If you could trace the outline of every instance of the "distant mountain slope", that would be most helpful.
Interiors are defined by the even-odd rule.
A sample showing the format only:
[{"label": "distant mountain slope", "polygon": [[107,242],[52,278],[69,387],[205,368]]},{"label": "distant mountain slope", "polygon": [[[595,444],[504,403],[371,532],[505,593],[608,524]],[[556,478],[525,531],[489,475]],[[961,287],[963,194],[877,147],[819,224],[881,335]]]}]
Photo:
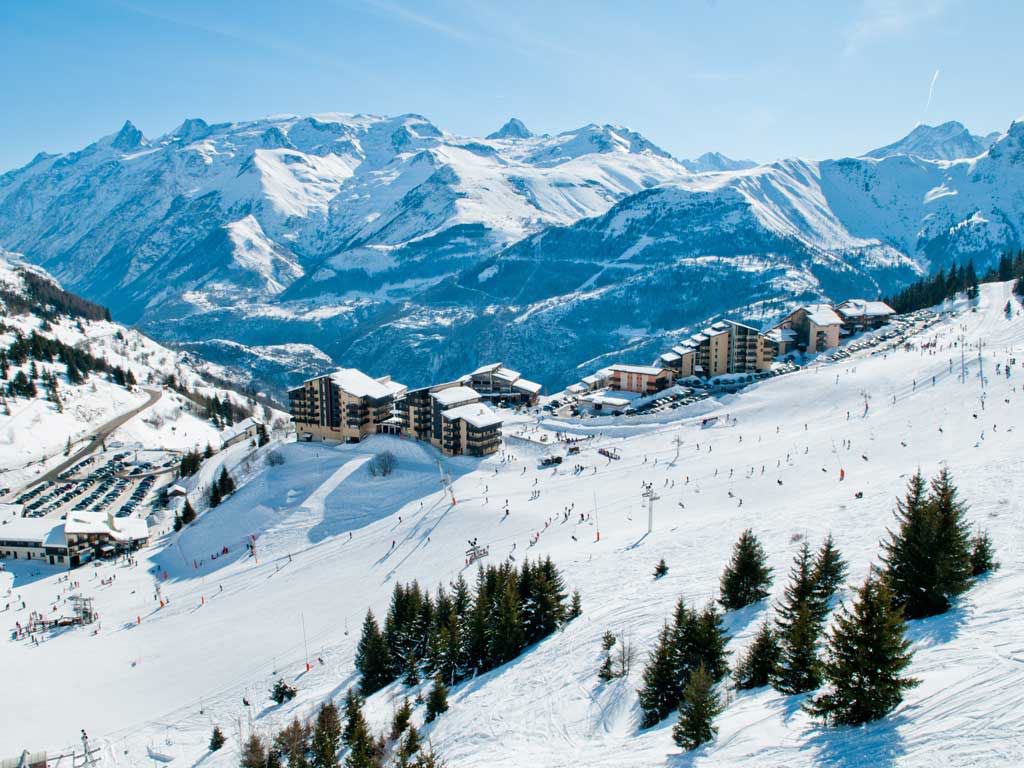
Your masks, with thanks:
[{"label": "distant mountain slope", "polygon": [[507,360],[555,388],[597,360],[620,354],[645,360],[655,348],[721,311],[767,320],[800,298],[842,298],[886,292],[926,270],[973,258],[981,269],[1003,250],[1024,243],[1024,124],[1014,123],[989,146],[957,124],[926,128],[865,157],[818,161],[788,160],[758,166],[710,152],[693,161],[678,160],[641,135],[622,126],[593,124],[555,135],[535,135],[514,118],[487,139],[453,136],[418,115],[390,117],[332,114],[211,125],[191,119],[160,139],[148,140],[132,124],[76,153],[40,156],[25,167],[0,176],[0,245],[21,250],[81,294],[110,306],[118,319],[137,323],[160,339],[188,344],[223,364],[244,364],[277,392],[324,361],[299,351],[310,345],[333,361],[401,375],[412,385],[452,376],[492,358]]},{"label": "distant mountain slope", "polygon": [[865,157],[883,158],[895,155],[911,155],[932,160],[952,160],[975,157],[989,149],[1000,136],[997,132],[984,137],[971,134],[964,125],[956,121],[950,121],[936,126],[918,125],[908,135],[893,143],[865,153]]}]

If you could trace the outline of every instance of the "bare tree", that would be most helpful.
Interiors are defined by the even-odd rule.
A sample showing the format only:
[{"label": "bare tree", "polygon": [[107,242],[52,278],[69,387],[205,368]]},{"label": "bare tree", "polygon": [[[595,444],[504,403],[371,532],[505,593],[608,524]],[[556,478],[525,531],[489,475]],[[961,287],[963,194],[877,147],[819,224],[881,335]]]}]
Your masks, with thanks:
[{"label": "bare tree", "polygon": [[391,474],[394,470],[396,463],[396,456],[390,451],[384,451],[375,454],[369,463],[369,471],[372,476],[377,477],[378,476],[385,477]]}]

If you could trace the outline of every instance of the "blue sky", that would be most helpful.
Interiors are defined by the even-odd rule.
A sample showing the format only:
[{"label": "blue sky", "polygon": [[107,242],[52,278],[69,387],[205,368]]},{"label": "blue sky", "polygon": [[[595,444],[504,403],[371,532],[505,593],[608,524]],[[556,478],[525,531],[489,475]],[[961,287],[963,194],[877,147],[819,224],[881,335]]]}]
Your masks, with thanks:
[{"label": "blue sky", "polygon": [[956,0],[864,0],[818,3],[688,0],[634,3],[557,0],[411,2],[407,0],[202,0],[3,0],[0,4],[0,126],[0,170],[24,164],[38,151],[67,152],[114,131],[128,118],[153,138],[190,116],[215,121],[250,119],[270,114],[326,111],[423,114],[445,129],[463,135],[485,135],[514,114],[538,132],[557,132],[591,122],[626,124],[681,158],[711,150],[764,161],[786,156],[818,158],[858,153],[898,138],[919,123],[958,119],[978,134],[1002,129],[1024,113],[1020,32],[1024,27],[1024,3]]}]

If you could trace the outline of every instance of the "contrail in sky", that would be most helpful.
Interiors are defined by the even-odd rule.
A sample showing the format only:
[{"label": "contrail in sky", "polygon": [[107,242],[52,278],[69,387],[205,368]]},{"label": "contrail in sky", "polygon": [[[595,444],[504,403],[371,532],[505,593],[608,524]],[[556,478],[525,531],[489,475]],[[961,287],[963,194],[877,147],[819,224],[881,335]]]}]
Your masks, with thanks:
[{"label": "contrail in sky", "polygon": [[938,67],[935,71],[930,83],[927,100],[925,108],[925,114],[926,116],[931,103],[934,90],[937,80],[939,76],[939,70]]}]

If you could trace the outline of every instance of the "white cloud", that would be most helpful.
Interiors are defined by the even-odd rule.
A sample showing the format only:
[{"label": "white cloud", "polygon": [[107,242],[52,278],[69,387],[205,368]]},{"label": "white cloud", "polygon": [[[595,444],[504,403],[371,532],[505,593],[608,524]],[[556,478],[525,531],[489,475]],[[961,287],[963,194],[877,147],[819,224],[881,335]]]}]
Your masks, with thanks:
[{"label": "white cloud", "polygon": [[846,29],[845,38],[844,55],[853,55],[881,38],[897,36],[910,30],[922,22],[943,12],[947,4],[946,0],[862,0],[860,15],[850,28]]}]

